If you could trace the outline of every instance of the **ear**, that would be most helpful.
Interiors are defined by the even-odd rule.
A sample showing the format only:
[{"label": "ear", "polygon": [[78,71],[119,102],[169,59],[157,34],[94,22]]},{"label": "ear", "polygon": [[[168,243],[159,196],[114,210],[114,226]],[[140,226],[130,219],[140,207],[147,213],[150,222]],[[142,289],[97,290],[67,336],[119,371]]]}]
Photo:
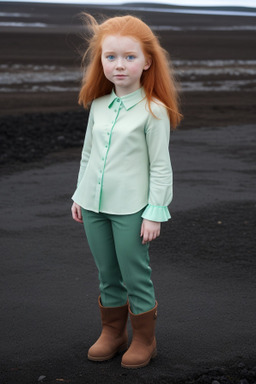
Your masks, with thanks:
[{"label": "ear", "polygon": [[143,70],[148,70],[150,67],[152,63],[152,61],[151,57],[149,57],[146,59],[146,63],[144,67],[143,66]]}]

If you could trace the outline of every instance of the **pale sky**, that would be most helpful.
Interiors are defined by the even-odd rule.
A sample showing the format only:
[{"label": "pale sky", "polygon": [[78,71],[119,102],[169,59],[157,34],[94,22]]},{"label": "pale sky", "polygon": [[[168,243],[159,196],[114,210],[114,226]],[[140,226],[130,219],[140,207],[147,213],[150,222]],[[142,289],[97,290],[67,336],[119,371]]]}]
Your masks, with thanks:
[{"label": "pale sky", "polygon": [[[138,2],[141,3],[156,3],[160,5],[163,4],[170,4],[184,6],[238,6],[251,7],[256,8],[256,0],[175,0],[125,0],[127,1],[115,0],[110,1],[108,0],[88,0],[90,1],[82,0],[39,0],[41,1],[33,0],[25,0],[30,2],[51,3],[65,3],[88,4],[108,4],[112,5],[117,4]],[[21,2],[24,0],[12,0],[15,1]],[[13,1],[11,0],[0,0],[0,1]]]}]

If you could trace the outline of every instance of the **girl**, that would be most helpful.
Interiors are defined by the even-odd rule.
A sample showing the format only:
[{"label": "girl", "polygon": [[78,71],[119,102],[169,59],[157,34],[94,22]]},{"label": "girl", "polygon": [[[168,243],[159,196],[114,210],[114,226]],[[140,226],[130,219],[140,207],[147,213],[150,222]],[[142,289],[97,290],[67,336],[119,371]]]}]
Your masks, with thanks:
[{"label": "girl", "polygon": [[127,349],[127,318],[129,312],[133,333],[133,338],[130,346],[122,358],[122,366],[126,368],[136,368],[146,366],[156,354],[155,324],[157,309],[148,252],[149,242],[159,236],[161,223],[171,218],[167,207],[172,199],[172,171],[169,153],[170,123],[174,129],[182,119],[178,109],[177,95],[173,78],[169,71],[167,55],[148,26],[138,18],[130,16],[115,17],[98,24],[92,16],[85,14],[92,34],[84,59],[89,57],[78,102],[86,107],[91,102],[91,106],[78,177],[77,188],[73,196],[72,216],[75,221],[83,223],[90,248],[99,272],[100,292],[98,303],[101,312],[102,330],[100,337],[88,351],[88,359],[95,361],[103,361],[111,358],[119,352]]}]

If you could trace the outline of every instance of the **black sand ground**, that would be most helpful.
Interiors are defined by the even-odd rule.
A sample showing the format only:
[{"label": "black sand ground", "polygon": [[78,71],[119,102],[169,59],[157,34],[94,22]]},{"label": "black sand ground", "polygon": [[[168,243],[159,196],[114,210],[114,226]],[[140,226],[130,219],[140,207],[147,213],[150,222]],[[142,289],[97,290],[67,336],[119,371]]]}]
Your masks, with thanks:
[{"label": "black sand ground", "polygon": [[[148,368],[133,372],[120,369],[120,356],[104,364],[94,364],[86,360],[86,351],[99,332],[99,320],[97,304],[97,274],[83,234],[83,227],[73,222],[70,216],[70,198],[75,182],[78,165],[77,161],[59,162],[43,167],[3,176],[1,192],[2,212],[3,221],[1,226],[2,260],[2,276],[1,307],[4,314],[1,321],[1,360],[3,383],[34,383],[42,375],[46,376],[45,382],[55,383],[57,378],[73,383],[129,382],[144,383],[171,383],[180,378],[181,382],[216,367],[218,372],[210,371],[209,375],[230,377],[228,382],[237,384],[241,370],[237,365],[243,363],[248,370],[255,366],[256,327],[255,322],[255,211],[253,169],[253,147],[250,141],[254,130],[254,126],[245,126],[242,133],[240,127],[221,128],[217,130],[205,129],[174,133],[171,148],[175,178],[175,197],[171,210],[173,218],[163,226],[161,238],[152,244],[151,251],[153,274],[159,305],[159,314],[157,331],[159,355]],[[242,143],[244,132],[248,140]],[[241,378],[250,374],[243,371]],[[218,145],[223,137],[222,145]]]},{"label": "black sand ground", "polygon": [[[256,314],[255,207],[255,99],[253,93],[192,93],[183,95],[185,117],[183,125],[171,137],[171,154],[174,171],[174,199],[170,208],[173,219],[162,226],[162,236],[151,245],[151,261],[159,308],[157,328],[158,356],[148,367],[133,372],[120,367],[121,356],[101,364],[89,362],[86,358],[88,348],[98,335],[100,327],[98,309],[96,304],[98,292],[97,273],[84,236],[82,226],[72,221],[70,213],[70,200],[76,181],[86,114],[76,106],[76,94],[0,95],[6,109],[1,111],[2,136],[1,205],[1,316],[0,323],[1,337],[0,358],[1,384],[31,384],[40,381],[47,383],[212,383],[214,379],[221,383],[252,384],[256,382]],[[58,62],[69,65],[77,58],[67,42],[65,33],[18,34],[6,30],[0,37],[6,62]],[[233,58],[256,59],[252,44],[256,32],[228,32],[222,37],[217,33],[207,33],[215,48],[209,49],[205,34],[195,32],[189,34],[175,33],[173,42],[179,40],[174,50],[176,55],[184,58]],[[184,24],[188,19],[186,15],[171,17],[172,22]],[[217,23],[246,22],[226,17]],[[202,17],[192,15],[195,25],[206,22]],[[14,52],[10,47],[15,38],[18,43]],[[44,54],[40,57],[39,40]],[[206,20],[216,24],[216,18]]]}]

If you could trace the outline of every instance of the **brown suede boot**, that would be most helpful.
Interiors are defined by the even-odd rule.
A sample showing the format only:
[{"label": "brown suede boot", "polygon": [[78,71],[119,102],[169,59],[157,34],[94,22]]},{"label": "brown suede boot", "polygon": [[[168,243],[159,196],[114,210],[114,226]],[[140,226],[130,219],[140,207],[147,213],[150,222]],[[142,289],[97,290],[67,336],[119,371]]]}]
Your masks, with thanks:
[{"label": "brown suede boot", "polygon": [[132,342],[127,352],[123,356],[121,365],[125,368],[138,368],[143,367],[149,364],[150,360],[155,357],[157,353],[156,344],[155,331],[155,327],[157,315],[157,301],[155,307],[151,310],[141,314],[135,315],[131,311],[129,306],[130,317],[133,331],[133,335]]},{"label": "brown suede boot", "polygon": [[102,330],[101,334],[98,340],[91,347],[88,352],[88,359],[95,361],[103,361],[108,360],[115,356],[117,353],[125,351],[127,348],[128,336],[126,327],[127,323],[128,313],[128,304],[120,307],[103,307],[101,303],[100,296],[98,302],[101,314]]}]

